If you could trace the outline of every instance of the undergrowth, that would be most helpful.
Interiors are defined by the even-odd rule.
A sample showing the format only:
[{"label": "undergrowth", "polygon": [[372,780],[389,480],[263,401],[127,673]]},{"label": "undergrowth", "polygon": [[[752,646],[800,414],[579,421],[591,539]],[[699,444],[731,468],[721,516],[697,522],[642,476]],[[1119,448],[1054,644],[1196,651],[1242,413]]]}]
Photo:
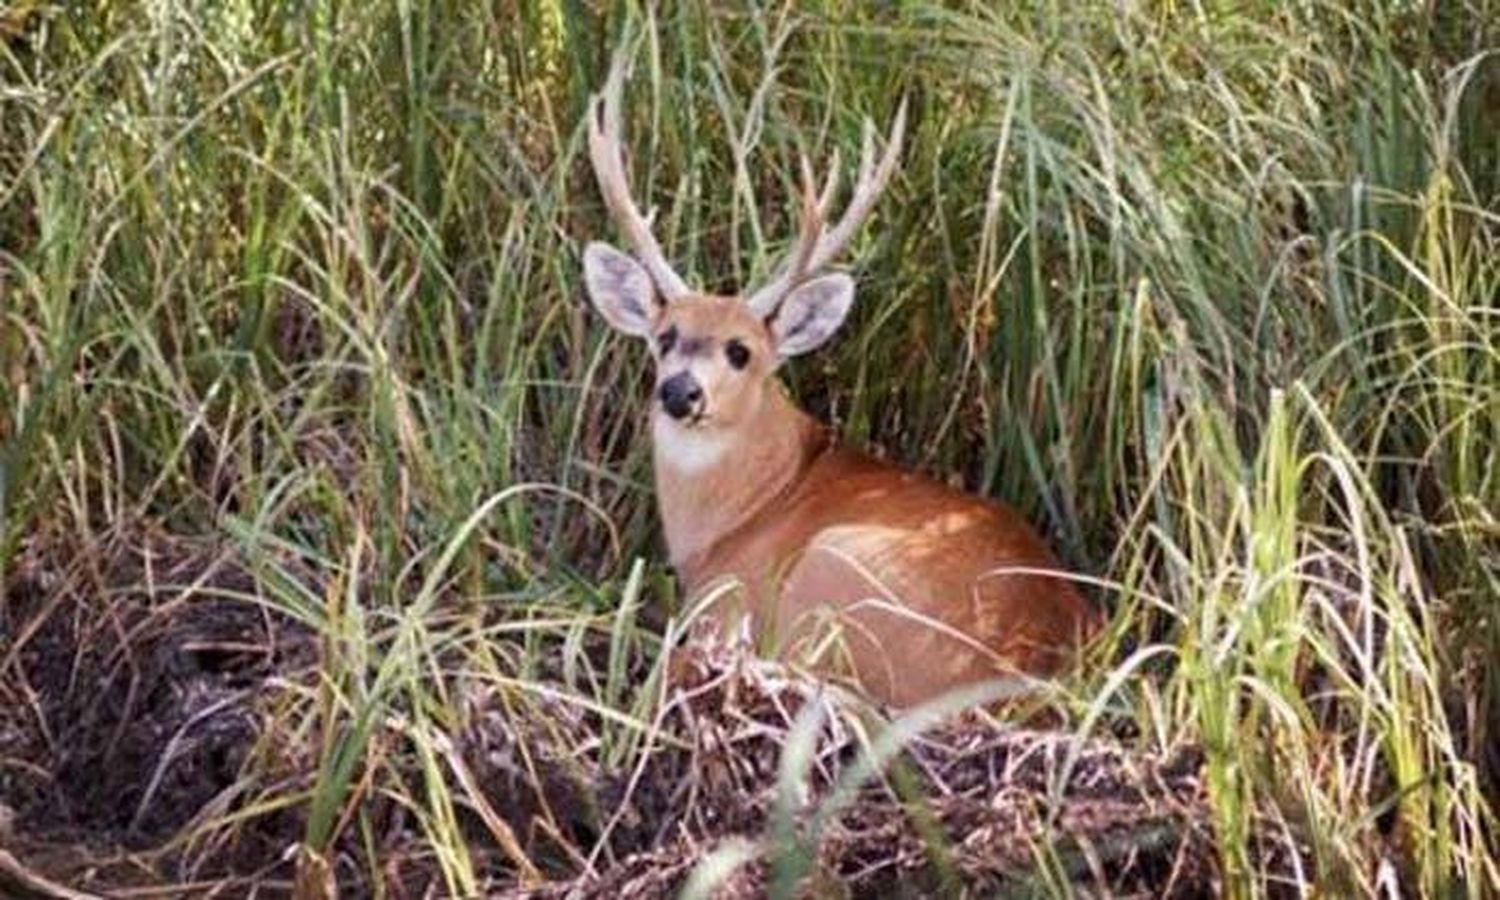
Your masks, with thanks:
[{"label": "undergrowth", "polygon": [[[646,4],[101,0],[89,5],[19,2],[0,9],[0,700],[0,797],[19,835],[141,851],[127,880],[256,879],[384,892],[421,876],[457,896],[593,871],[607,856],[608,808],[593,811],[595,845],[559,828],[560,811],[499,809],[460,746],[482,693],[524,784],[549,779],[531,760],[574,745],[610,772],[641,772],[662,751],[668,651],[680,646],[680,609],[657,535],[645,436],[645,355],[609,334],[581,301],[581,246],[612,234],[582,153],[583,113],[628,20],[642,35],[628,101],[633,180],[682,274],[704,290],[731,292],[763,275],[794,231],[797,158],[853,157],[865,118],[884,124],[904,95],[911,105],[906,160],[853,254],[858,302],[842,337],[786,374],[793,394],[853,442],[1021,508],[1085,577],[1112,624],[1084,664],[1042,701],[1063,732],[1111,738],[1149,755],[1200,747],[1216,884],[1233,897],[1318,885],[1326,895],[1484,896],[1500,889],[1492,807],[1500,781],[1500,8],[1488,0],[1436,4],[908,3]],[[775,816],[688,880],[695,891],[747,859],[791,860],[798,830]],[[151,710],[169,718],[142,738],[142,773],[99,795],[70,793],[93,764],[117,763]],[[219,754],[179,815],[153,812],[182,778],[171,755],[190,743]],[[812,739],[792,729],[780,786],[789,805]],[[1294,867],[1257,850],[1268,827],[1299,848]],[[1038,890],[1066,894],[1068,881],[1037,851]],[[857,716],[875,748],[914,739]],[[227,611],[174,633],[162,623],[204,606]],[[183,633],[202,693],[183,694]],[[775,865],[777,891],[814,874]]]}]

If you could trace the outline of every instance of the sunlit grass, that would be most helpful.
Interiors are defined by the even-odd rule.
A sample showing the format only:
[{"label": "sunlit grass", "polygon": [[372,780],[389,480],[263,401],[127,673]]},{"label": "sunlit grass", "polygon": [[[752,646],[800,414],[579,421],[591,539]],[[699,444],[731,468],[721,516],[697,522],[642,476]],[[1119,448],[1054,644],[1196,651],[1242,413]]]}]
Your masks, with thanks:
[{"label": "sunlit grass", "polygon": [[[1308,848],[1307,878],[1331,896],[1377,893],[1392,880],[1425,897],[1500,891],[1493,821],[1500,729],[1500,7],[1480,0],[1438,8],[1320,3],[1213,10],[1179,4],[969,5],[806,3],[749,12],[686,4],[629,11],[642,39],[629,94],[633,176],[668,250],[697,285],[727,292],[763,274],[790,233],[797,157],[853,156],[865,117],[884,122],[903,95],[912,103],[907,161],[853,254],[861,292],[849,327],[832,348],[787,373],[795,394],[852,440],[1020,507],[1045,530],[1115,618],[1086,665],[1048,700],[1074,729],[1122,735],[1147,750],[1201,742],[1226,892],[1251,897],[1272,889],[1253,837],[1269,821]],[[407,810],[449,893],[472,896],[488,878],[459,819],[474,813],[510,868],[530,880],[583,865],[554,841],[537,861],[482,803],[449,742],[469,722],[472,689],[490,689],[529,740],[574,740],[566,710],[587,710],[609,764],[629,773],[657,746],[665,667],[680,636],[644,611],[677,608],[657,536],[642,422],[644,355],[607,333],[580,302],[579,248],[611,233],[580,152],[582,110],[625,23],[570,4],[396,4],[122,3],[22,6],[0,18],[0,624],[23,635],[31,615],[3,594],[26,541],[97,547],[141,520],[174,534],[221,535],[255,575],[239,597],[301,621],[319,636],[316,672],[288,676],[237,794],[172,842],[208,857],[252,817],[298,809],[306,859],[352,845],[371,884],[384,877],[366,804],[377,794]],[[693,889],[762,853],[787,889],[808,872],[789,805],[765,835],[714,855]],[[783,762],[788,786],[808,760],[797,743]]]}]

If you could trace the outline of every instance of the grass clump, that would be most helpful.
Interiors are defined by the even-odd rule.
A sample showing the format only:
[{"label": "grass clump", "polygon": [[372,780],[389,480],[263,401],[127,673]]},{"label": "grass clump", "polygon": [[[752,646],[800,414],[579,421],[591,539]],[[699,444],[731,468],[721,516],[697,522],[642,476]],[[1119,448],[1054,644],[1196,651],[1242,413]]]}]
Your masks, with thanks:
[{"label": "grass clump", "polygon": [[[641,34],[627,124],[637,193],[657,208],[657,233],[690,281],[724,292],[762,276],[794,228],[789,203],[801,153],[850,157],[866,117],[885,122],[901,96],[912,103],[906,162],[856,249],[860,298],[845,335],[816,361],[794,364],[791,388],[850,440],[1006,500],[1043,525],[1111,613],[1110,630],[1048,706],[1067,731],[1163,757],[1200,751],[1202,852],[1210,883],[1236,897],[1314,885],[1329,894],[1487,895],[1498,890],[1493,801],[1500,792],[1500,10],[1489,0],[1426,6],[782,3],[762,9],[442,1],[303,5],[102,0],[88,7],[20,2],[0,13],[0,796],[36,860],[65,838],[104,856],[89,872],[114,884],[235,879],[377,893],[431,885],[457,896],[597,874],[659,837],[628,790],[698,738],[684,727],[665,674],[680,650],[680,624],[652,618],[676,602],[654,533],[640,355],[599,327],[579,300],[584,241],[611,234],[580,148],[588,96],[628,20]],[[733,829],[699,823],[701,839],[737,834],[716,865],[680,880],[706,890],[713,877],[769,866],[788,890],[797,876],[854,879],[805,820],[849,821],[835,771],[793,796],[838,722],[859,738],[838,745],[884,748],[879,725],[856,715],[800,736],[778,803],[755,803]],[[897,766],[878,787],[926,825],[923,884],[955,887],[978,875],[931,784]],[[1040,838],[1024,884],[1065,893],[1081,871]],[[744,791],[776,796],[777,769],[745,776]],[[136,773],[79,788],[96,765]],[[1052,801],[1071,795],[1066,767],[1053,775]]]}]

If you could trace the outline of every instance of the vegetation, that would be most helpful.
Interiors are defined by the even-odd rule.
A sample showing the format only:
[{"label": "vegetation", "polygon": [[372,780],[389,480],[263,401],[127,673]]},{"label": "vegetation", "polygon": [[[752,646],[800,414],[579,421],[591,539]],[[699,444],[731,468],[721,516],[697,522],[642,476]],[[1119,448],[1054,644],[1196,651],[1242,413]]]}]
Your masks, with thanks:
[{"label": "vegetation", "polygon": [[[90,877],[129,883],[227,878],[383,892],[420,877],[459,896],[589,871],[602,851],[507,804],[467,751],[478,728],[524,785],[552,777],[531,762],[579,753],[629,779],[678,739],[663,729],[666,661],[681,635],[654,518],[644,420],[646,359],[594,319],[582,299],[580,253],[587,239],[613,237],[582,152],[585,105],[627,27],[638,35],[627,125],[637,192],[657,206],[657,232],[690,281],[726,293],[764,274],[794,230],[798,155],[855,157],[864,119],[884,124],[903,95],[911,102],[907,159],[854,254],[861,295],[844,335],[817,357],[788,366],[790,390],[853,441],[1020,507],[1090,579],[1113,624],[1083,667],[1043,699],[1063,731],[1117,740],[1146,755],[1200,751],[1215,884],[1240,897],[1316,882],[1329,895],[1483,896],[1500,890],[1493,806],[1500,780],[1500,13],[1494,3],[899,3],[651,4],[101,0],[89,5],[13,2],[0,13],[0,806],[0,833],[65,880],[58,842],[95,848]],[[692,876],[695,890],[764,850],[781,891],[811,871],[796,849],[796,772],[813,764],[815,720],[789,723],[778,805],[764,844],[728,843]],[[1258,849],[1268,827],[1299,848],[1296,867]],[[845,711],[851,728],[893,753],[865,712]],[[609,832],[610,799],[577,814]]]}]

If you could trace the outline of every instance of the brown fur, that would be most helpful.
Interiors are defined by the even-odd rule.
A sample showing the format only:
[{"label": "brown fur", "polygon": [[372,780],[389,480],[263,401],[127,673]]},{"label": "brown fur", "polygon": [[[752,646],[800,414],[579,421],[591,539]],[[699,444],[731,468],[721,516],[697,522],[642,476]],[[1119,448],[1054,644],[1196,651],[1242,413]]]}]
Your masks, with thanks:
[{"label": "brown fur", "polygon": [[[657,353],[659,380],[689,367],[705,392],[704,419],[691,425],[672,420],[658,408],[653,414],[656,478],[660,510],[673,563],[692,595],[731,581],[741,584],[716,605],[714,615],[725,621],[747,614],[754,633],[782,655],[804,659],[825,672],[848,672],[876,699],[898,705],[914,704],[956,687],[1007,674],[1053,673],[1092,627],[1092,610],[1066,578],[1005,571],[1008,566],[1059,571],[1059,565],[1037,533],[1012,510],[839,446],[826,430],[787,400],[774,376],[777,360],[771,332],[737,298],[699,297],[657,308],[651,330],[657,338],[671,328],[694,352]],[[751,350],[751,362],[741,371],[729,366],[722,348],[734,338]]]}]

